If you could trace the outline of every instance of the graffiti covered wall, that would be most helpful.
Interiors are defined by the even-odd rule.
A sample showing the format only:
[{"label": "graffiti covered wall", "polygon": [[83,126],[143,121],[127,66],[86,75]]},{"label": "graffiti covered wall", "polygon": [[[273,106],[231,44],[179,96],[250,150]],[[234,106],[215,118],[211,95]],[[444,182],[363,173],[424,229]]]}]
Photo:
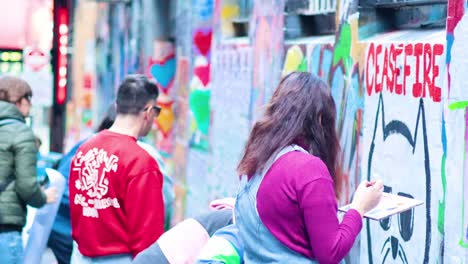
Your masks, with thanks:
[{"label": "graffiti covered wall", "polygon": [[[389,33],[363,34],[372,38],[359,39],[358,31],[364,31],[359,22],[358,2],[353,0],[336,2],[335,9],[337,20],[336,34],[331,36],[315,36],[304,41],[285,41],[270,31],[283,25],[283,18],[270,16],[271,4],[255,0],[249,40],[240,45],[236,42],[225,44],[215,27],[213,37],[216,44],[213,48],[210,108],[212,112],[210,166],[208,176],[198,177],[207,184],[199,187],[207,192],[194,203],[206,203],[210,199],[232,194],[235,190],[235,167],[246,139],[249,125],[261,115],[257,108],[267,101],[280,77],[292,71],[308,71],[318,75],[328,83],[337,106],[337,123],[342,149],[345,178],[341,203],[350,202],[357,184],[364,179],[383,178],[386,191],[423,200],[424,205],[380,222],[365,221],[362,234],[351,254],[346,259],[347,263],[401,262],[408,263],[466,263],[467,222],[466,198],[468,189],[466,178],[467,166],[465,145],[467,126],[466,111],[467,99],[463,89],[467,62],[462,43],[466,42],[466,1],[449,1],[447,31],[442,28],[428,29],[398,30]],[[307,1],[297,1],[295,8],[310,10],[312,5]],[[286,8],[292,8],[290,1],[286,3]],[[215,18],[222,11],[215,10]],[[245,112],[248,104],[250,110]]]},{"label": "graffiti covered wall", "polygon": [[[238,178],[236,174],[236,168],[249,132],[251,122],[258,117],[259,109],[271,95],[273,89],[279,79],[281,57],[274,55],[282,50],[282,13],[283,1],[255,1],[251,23],[255,26],[249,31],[250,38],[228,39],[233,33],[229,26],[229,21],[239,15],[240,6],[233,1],[196,1],[198,6],[206,6],[195,10],[203,10],[206,16],[209,2],[212,8],[212,25],[202,23],[193,30],[194,62],[190,93],[189,105],[191,111],[189,151],[187,155],[186,185],[187,191],[185,212],[187,217],[208,210],[208,205],[211,200],[235,195],[238,185]],[[196,16],[203,15],[197,11]],[[208,39],[212,42],[207,46]],[[207,19],[201,19],[201,23]]]},{"label": "graffiti covered wall", "polygon": [[284,22],[284,0],[256,0],[254,4],[253,12],[250,24],[252,25],[250,36],[253,47],[253,81],[252,85],[250,118],[251,122],[257,119],[261,114],[261,107],[265,104],[272,94],[274,89],[279,81],[281,71],[283,43],[283,34],[282,30]]},{"label": "graffiti covered wall", "polygon": [[[467,31],[463,23],[466,1],[450,1],[447,28],[447,44],[443,28],[406,30],[374,34],[369,39],[358,39],[359,22],[356,1],[337,1],[337,29],[335,37],[330,41],[318,36],[286,47],[283,68],[283,75],[293,70],[308,70],[327,81],[337,105],[337,127],[343,152],[345,179],[341,203],[349,202],[358,183],[364,179],[382,178],[385,183],[385,191],[424,200],[424,205],[380,222],[365,221],[357,251],[346,258],[347,263],[390,263],[394,262],[413,263],[466,263],[467,224],[466,209],[467,191],[465,149],[467,119],[465,109],[468,105],[463,87],[468,63],[465,49],[460,44],[466,41]],[[303,57],[308,57],[307,68],[302,63]],[[454,62],[458,65],[453,69]]]},{"label": "graffiti covered wall", "polygon": [[187,168],[185,176],[187,192],[185,212],[185,216],[193,216],[201,212],[208,210],[208,196],[206,190],[209,180],[208,176],[211,165],[211,139],[210,131],[212,110],[210,106],[211,88],[212,41],[214,0],[198,0],[192,2],[191,49],[190,59],[191,61],[191,68],[190,83],[188,91],[188,132]]},{"label": "graffiti covered wall", "polygon": [[468,16],[467,9],[468,3],[464,0],[451,0],[448,6],[447,29],[447,54],[446,58],[447,68],[447,87],[444,91],[443,102],[444,106],[443,119],[443,147],[444,153],[442,161],[445,166],[444,193],[443,205],[445,210],[445,221],[439,222],[439,229],[444,234],[447,260],[454,263],[468,262],[468,166],[467,153],[468,127],[467,110],[468,102],[466,82],[466,77],[468,73],[468,52],[466,45],[468,38]]},{"label": "graffiti covered wall", "polygon": [[[468,16],[466,12],[467,2],[462,0],[448,0],[447,28],[423,28],[363,34],[368,28],[362,25],[357,0],[317,1],[253,1],[253,10],[250,17],[248,37],[233,38],[232,21],[240,12],[235,0],[217,0],[181,1],[177,3],[176,18],[176,44],[168,53],[160,54],[163,49],[152,39],[154,60],[149,68],[162,87],[163,95],[170,99],[169,110],[157,124],[160,131],[173,136],[166,142],[156,142],[159,148],[169,154],[167,158],[175,178],[177,195],[176,208],[176,221],[208,209],[209,200],[234,195],[237,189],[236,165],[240,158],[251,125],[261,114],[261,106],[268,100],[281,77],[292,71],[308,71],[324,79],[329,85],[337,106],[337,127],[342,148],[344,179],[340,204],[351,202],[356,185],[363,179],[383,178],[386,191],[423,200],[423,205],[380,222],[364,221],[363,231],[352,252],[346,259],[346,263],[389,263],[393,262],[416,263],[467,263],[468,245],[468,167],[467,150],[468,130],[466,80],[468,73]],[[334,35],[312,36],[306,39],[283,41],[284,9],[310,15],[321,15],[335,12],[337,25]],[[129,69],[145,69],[147,60],[126,60],[117,56],[110,61],[97,60],[99,84],[114,88],[116,76]],[[104,35],[96,41],[98,46],[111,38],[118,39],[126,34]],[[109,53],[110,44],[97,50],[97,56]],[[125,53],[125,45],[119,45],[119,50]],[[113,70],[103,67],[104,63],[110,64]]]},{"label": "graffiti covered wall", "polygon": [[441,167],[442,149],[441,132],[441,92],[443,88],[445,72],[444,53],[444,32],[440,31],[439,37],[430,42],[385,43],[371,42],[368,46],[366,54],[365,77],[366,92],[363,132],[362,178],[369,180],[379,178],[384,181],[385,191],[424,201],[423,205],[379,222],[366,220],[361,239],[361,260],[370,263],[384,263],[396,261],[406,263],[422,263],[435,262],[442,255],[442,238],[437,231],[439,205],[438,201],[442,194]]},{"label": "graffiti covered wall", "polygon": [[212,163],[208,183],[208,188],[211,199],[231,196],[235,194],[238,189],[238,178],[236,174],[236,169],[250,130],[249,113],[249,100],[251,91],[252,73],[252,47],[245,43],[237,43],[235,44],[220,44],[216,49],[213,60],[213,64],[216,69],[216,73],[213,77],[213,94],[212,107],[215,109],[213,114]]},{"label": "graffiti covered wall", "polygon": [[[450,102],[446,102],[446,94],[449,89],[446,61],[448,55],[444,28],[407,30],[375,34],[370,39],[358,39],[359,19],[356,1],[338,1],[336,8],[338,24],[335,36],[317,36],[308,41],[286,42],[282,53],[274,53],[277,59],[283,58],[281,76],[293,71],[310,71],[327,81],[337,105],[337,126],[342,144],[345,178],[341,203],[349,202],[358,183],[363,179],[380,178],[384,179],[386,191],[423,200],[424,205],[380,222],[365,222],[362,234],[355,251],[346,259],[348,263],[366,263],[402,261],[406,263],[431,263],[445,261],[459,263],[465,262],[466,222],[464,199],[466,195],[465,170],[464,146],[466,126],[465,110],[460,111],[450,110],[465,107],[461,79],[451,78],[458,88],[451,88]],[[256,78],[262,82],[265,69],[254,66],[252,92],[256,97]],[[447,211],[458,211],[456,221],[446,222]],[[454,58],[451,64],[466,65],[465,56]],[[254,51],[262,37],[253,35],[252,40]],[[452,35],[465,36],[464,28],[459,26]],[[255,54],[253,60],[255,66],[263,55]],[[458,66],[453,74],[460,74],[466,67]],[[454,40],[454,51],[464,55],[464,50],[458,50]],[[213,93],[213,102],[222,96]],[[263,50],[262,54],[268,54],[271,50]],[[393,164],[400,164],[395,170]],[[276,48],[269,44],[268,49]]]}]

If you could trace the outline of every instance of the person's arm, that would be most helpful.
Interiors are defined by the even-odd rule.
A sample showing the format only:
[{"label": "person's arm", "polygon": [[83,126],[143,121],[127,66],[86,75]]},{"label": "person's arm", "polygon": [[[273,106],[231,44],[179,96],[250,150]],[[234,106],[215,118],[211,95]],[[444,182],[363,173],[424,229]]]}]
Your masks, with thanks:
[{"label": "person's arm", "polygon": [[129,247],[134,257],[140,252],[148,247],[156,241],[164,231],[164,207],[162,195],[162,176],[160,170],[156,169],[132,177],[127,184],[124,209],[127,217],[127,227],[129,238]]},{"label": "person's arm", "polygon": [[28,129],[24,128],[19,131],[16,136],[15,134],[13,146],[15,167],[14,171],[15,175],[15,190],[19,197],[29,205],[36,208],[43,206],[46,202],[46,195],[41,189],[37,181],[36,172],[37,152],[35,140],[33,133]]},{"label": "person's arm", "polygon": [[303,211],[306,230],[309,236],[312,252],[316,259],[320,263],[339,263],[346,255],[350,250],[354,242],[362,227],[362,220],[361,216],[357,211],[352,209],[347,212],[340,224],[337,217],[337,205],[332,178],[319,178],[305,184],[299,192],[299,203]]}]

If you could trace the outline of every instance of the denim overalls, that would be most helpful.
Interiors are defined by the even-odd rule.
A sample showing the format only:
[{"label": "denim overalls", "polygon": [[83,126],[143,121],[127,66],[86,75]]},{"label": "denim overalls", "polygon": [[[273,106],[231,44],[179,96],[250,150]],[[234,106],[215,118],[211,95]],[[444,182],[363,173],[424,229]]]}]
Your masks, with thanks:
[{"label": "denim overalls", "polygon": [[292,263],[296,264],[307,263],[318,263],[290,249],[275,238],[262,222],[257,211],[257,193],[264,176],[274,162],[283,155],[292,151],[300,151],[309,153],[297,145],[290,145],[280,151],[274,160],[267,162],[263,172],[254,176],[249,180],[244,176],[241,183],[241,188],[237,196],[235,208],[235,216],[236,224],[239,229],[240,236],[244,244],[244,261],[246,264],[255,263]]}]

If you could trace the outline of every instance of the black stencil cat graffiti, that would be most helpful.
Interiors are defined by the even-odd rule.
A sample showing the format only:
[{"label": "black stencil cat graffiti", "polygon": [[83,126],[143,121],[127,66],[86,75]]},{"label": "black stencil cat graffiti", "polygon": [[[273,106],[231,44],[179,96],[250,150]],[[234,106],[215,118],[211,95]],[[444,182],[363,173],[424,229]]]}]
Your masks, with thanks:
[{"label": "black stencil cat graffiti", "polygon": [[[408,125],[400,120],[392,120],[387,123],[385,119],[385,111],[383,95],[381,93],[378,100],[372,138],[370,146],[367,168],[367,179],[370,180],[374,175],[377,167],[384,168],[387,178],[383,178],[386,185],[384,191],[425,201],[424,206],[418,207],[387,219],[383,220],[379,223],[372,223],[366,219],[367,250],[369,263],[377,262],[386,263],[412,263],[417,260],[428,264],[431,241],[431,177],[428,142],[425,111],[423,98],[419,100],[415,125]],[[392,221],[398,219],[398,225],[392,225]],[[415,127],[412,132],[409,127]],[[400,160],[394,160],[398,156]],[[374,166],[380,162],[379,166]],[[409,111],[408,115],[413,114]]]}]

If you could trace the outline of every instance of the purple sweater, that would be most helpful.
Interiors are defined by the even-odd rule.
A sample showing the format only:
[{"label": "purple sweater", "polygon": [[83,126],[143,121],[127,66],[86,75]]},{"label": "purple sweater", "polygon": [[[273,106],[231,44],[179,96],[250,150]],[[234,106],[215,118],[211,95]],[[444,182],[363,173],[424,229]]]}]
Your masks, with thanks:
[{"label": "purple sweater", "polygon": [[277,160],[266,174],[259,188],[257,195],[257,207],[260,218],[269,231],[280,241],[291,249],[307,257],[312,258],[321,263],[337,263],[342,260],[351,248],[362,227],[362,218],[356,210],[349,210],[340,224],[337,217],[337,202],[334,190],[333,180],[325,164],[317,157],[297,151],[293,151],[284,155]]}]

